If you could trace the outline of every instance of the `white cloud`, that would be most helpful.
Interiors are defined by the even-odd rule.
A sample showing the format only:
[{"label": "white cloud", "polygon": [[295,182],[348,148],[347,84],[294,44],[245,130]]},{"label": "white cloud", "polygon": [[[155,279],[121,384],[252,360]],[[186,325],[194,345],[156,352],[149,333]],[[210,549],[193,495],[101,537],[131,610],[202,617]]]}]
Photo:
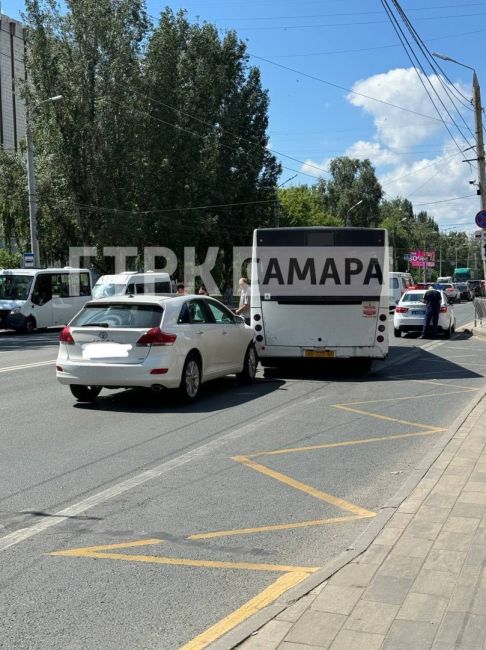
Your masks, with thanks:
[{"label": "white cloud", "polygon": [[[386,193],[385,198],[403,197],[412,201],[415,213],[425,209],[443,227],[462,223],[462,229],[474,230],[474,216],[479,208],[479,200],[475,193],[476,188],[468,183],[476,176],[476,171],[461,161],[465,156],[460,153],[441,122],[415,70],[410,69],[395,69],[356,82],[352,89],[361,95],[351,93],[346,97],[350,103],[361,108],[372,117],[376,130],[370,141],[359,140],[344,150],[342,155],[360,159],[368,158],[377,169],[377,175]],[[413,157],[413,148],[428,141],[434,146],[442,134],[444,139],[440,154],[431,158],[417,159]],[[323,175],[315,166],[327,169],[331,159],[325,157],[319,164],[308,158],[302,167],[302,171],[317,177]],[[457,113],[452,108],[436,74],[428,78],[445,103],[455,115],[458,122]],[[467,97],[470,91],[456,84],[456,89]],[[389,105],[390,103],[408,108],[415,113],[404,111]],[[458,133],[456,138],[466,150],[467,145]],[[467,198],[441,203],[446,200],[467,195],[471,195]],[[449,118],[441,107],[442,117],[449,123]],[[404,151],[410,153],[407,162],[403,162]],[[416,113],[432,116],[437,119],[422,117]],[[468,139],[474,143],[474,137],[468,132]],[[370,97],[377,98],[389,104],[375,101]],[[421,74],[422,79],[427,86],[427,79]],[[438,106],[438,99],[433,95]]]},{"label": "white cloud", "polygon": [[[362,108],[373,117],[378,140],[387,147],[405,149],[420,143],[439,133],[444,127],[424,88],[423,81],[440,109],[443,118],[449,121],[447,114],[430,88],[426,78],[421,72],[419,77],[413,68],[407,69],[394,69],[384,73],[375,75],[355,83],[352,90],[360,95],[349,93],[347,99],[354,105]],[[451,112],[452,108],[438,77],[431,74],[428,79]],[[407,108],[414,113],[390,106],[389,103]],[[455,87],[467,96],[467,90],[459,86]],[[434,120],[416,114],[430,115]],[[381,100],[381,102],[376,101],[370,97]],[[443,80],[446,85],[451,87]]]},{"label": "white cloud", "polygon": [[[433,159],[424,159],[397,166],[391,171],[378,176],[387,198],[398,196],[409,199],[413,204],[415,212],[425,210],[434,217],[439,224],[443,227],[453,224],[464,224],[464,228],[470,230],[474,229],[474,217],[479,208],[479,201],[475,193],[475,186],[469,185],[469,180],[475,178],[475,171],[471,172],[469,166],[462,162],[461,155],[448,145],[444,149],[444,153]],[[474,195],[467,198],[443,203],[435,203],[444,200],[467,195]]]},{"label": "white cloud", "polygon": [[398,163],[399,157],[392,150],[384,148],[377,142],[371,142],[359,140],[346,150],[344,155],[362,160],[369,159],[374,166],[390,165]]},{"label": "white cloud", "polygon": [[316,178],[325,176],[326,172],[328,171],[330,162],[331,162],[332,158],[324,158],[321,162],[317,162],[309,158],[305,160],[305,163],[301,167],[301,172],[307,174],[311,175],[316,177]]}]

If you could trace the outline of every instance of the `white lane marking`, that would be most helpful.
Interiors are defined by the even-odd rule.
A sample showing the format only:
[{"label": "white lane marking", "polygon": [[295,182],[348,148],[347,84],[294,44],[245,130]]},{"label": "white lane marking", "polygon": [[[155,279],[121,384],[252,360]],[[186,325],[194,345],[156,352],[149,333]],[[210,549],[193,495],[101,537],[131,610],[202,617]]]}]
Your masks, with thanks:
[{"label": "white lane marking", "polygon": [[[132,477],[53,514],[43,521],[28,527],[20,529],[0,538],[0,552],[36,535],[73,517],[77,516],[98,505],[147,482],[202,457],[212,454],[219,448],[260,428],[284,417],[295,408],[307,407],[326,397],[326,395],[316,395],[299,402],[297,397],[293,403],[281,408],[276,407],[272,413],[256,419],[255,421],[240,428],[236,428],[219,438],[204,444],[174,459],[162,463],[149,470],[144,471]],[[327,385],[317,392],[324,391]]]},{"label": "white lane marking", "polygon": [[35,362],[28,364],[19,365],[0,368],[0,373],[10,372],[13,371],[25,369],[38,367],[55,364],[55,360],[49,360],[47,361]]}]

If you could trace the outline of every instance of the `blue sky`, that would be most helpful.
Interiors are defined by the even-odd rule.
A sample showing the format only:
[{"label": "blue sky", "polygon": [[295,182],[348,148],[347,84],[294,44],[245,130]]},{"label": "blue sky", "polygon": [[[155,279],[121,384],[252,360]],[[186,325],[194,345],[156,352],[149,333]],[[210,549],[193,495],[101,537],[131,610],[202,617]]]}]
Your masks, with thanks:
[{"label": "blue sky", "polygon": [[[450,133],[438,118],[438,114],[426,93],[379,0],[204,0],[184,0],[168,3],[174,9],[185,8],[191,20],[213,22],[222,30],[234,28],[247,43],[251,63],[260,67],[264,86],[270,93],[270,147],[292,158],[279,157],[285,168],[280,182],[298,173],[293,183],[314,183],[317,175],[329,176],[324,172],[331,158],[341,155],[371,158],[389,199],[398,195],[411,200],[416,210],[425,209],[436,218],[443,228],[453,228],[457,223],[474,230],[473,218],[479,207],[479,198],[468,181],[476,177],[476,168],[460,161],[474,157],[474,151],[461,152],[473,143],[473,114],[464,98],[471,97],[471,71],[449,63],[437,61],[457,88],[454,107],[435,78],[430,79],[451,115],[447,115],[436,98],[436,104],[449,125]],[[486,65],[484,55],[484,38],[486,34],[486,2],[458,0],[403,0],[402,6],[416,30],[431,51],[439,51],[476,68],[480,82],[486,83]],[[2,12],[17,18],[24,5],[16,0],[2,0]],[[167,3],[148,0],[148,12],[155,18]],[[409,112],[375,101],[371,98],[406,108]],[[474,195],[460,200],[447,200],[466,195]],[[362,95],[350,93],[343,89],[354,90]],[[482,98],[486,104],[486,84]],[[427,75],[434,74],[428,66]]]}]

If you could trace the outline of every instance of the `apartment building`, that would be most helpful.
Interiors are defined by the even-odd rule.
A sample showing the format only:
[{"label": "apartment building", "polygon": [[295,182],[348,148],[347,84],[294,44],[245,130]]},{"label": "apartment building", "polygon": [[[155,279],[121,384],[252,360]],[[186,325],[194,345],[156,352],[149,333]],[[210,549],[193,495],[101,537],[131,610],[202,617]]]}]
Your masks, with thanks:
[{"label": "apartment building", "polygon": [[18,150],[21,140],[25,138],[26,132],[26,121],[25,106],[20,94],[20,84],[25,78],[24,56],[25,52],[25,34],[23,24],[0,13],[0,147],[9,150]]}]

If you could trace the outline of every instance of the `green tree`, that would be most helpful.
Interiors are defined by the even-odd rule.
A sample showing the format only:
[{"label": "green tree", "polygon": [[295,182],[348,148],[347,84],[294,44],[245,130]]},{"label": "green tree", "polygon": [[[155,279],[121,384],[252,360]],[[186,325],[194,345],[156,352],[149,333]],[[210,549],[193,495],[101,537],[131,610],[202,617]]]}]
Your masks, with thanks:
[{"label": "green tree", "polygon": [[[17,247],[22,251],[26,251],[30,243],[27,179],[25,158],[23,154],[0,150],[0,239],[3,239],[6,250],[11,251],[12,242],[16,242]],[[0,262],[0,267],[5,265]]]},{"label": "green tree", "polygon": [[352,159],[348,157],[338,157],[331,161],[329,168],[331,175],[330,180],[321,180],[319,186],[324,195],[326,211],[331,214],[340,218],[349,226],[361,226],[368,227],[377,225],[380,219],[379,212],[379,206],[383,192],[376,176],[374,168],[369,160]]},{"label": "green tree", "polygon": [[333,225],[338,226],[343,224],[340,218],[327,214],[326,212],[323,195],[318,186],[299,185],[287,188],[282,188],[278,190],[280,206],[280,226],[311,226],[320,225],[329,226]]},{"label": "green tree", "polygon": [[[44,104],[32,113],[32,126],[36,155],[41,229],[44,234],[43,249],[50,257],[66,259],[68,244],[122,244],[130,231],[119,210],[130,210],[136,207],[139,151],[141,144],[139,123],[142,101],[136,90],[140,87],[140,56],[148,25],[143,4],[137,0],[68,0],[62,8],[49,0],[26,0],[26,22],[29,35],[29,45],[26,62],[30,83],[24,91],[31,107],[54,95],[62,95],[62,100],[53,104]],[[109,206],[110,212],[92,210],[93,206]]]}]

